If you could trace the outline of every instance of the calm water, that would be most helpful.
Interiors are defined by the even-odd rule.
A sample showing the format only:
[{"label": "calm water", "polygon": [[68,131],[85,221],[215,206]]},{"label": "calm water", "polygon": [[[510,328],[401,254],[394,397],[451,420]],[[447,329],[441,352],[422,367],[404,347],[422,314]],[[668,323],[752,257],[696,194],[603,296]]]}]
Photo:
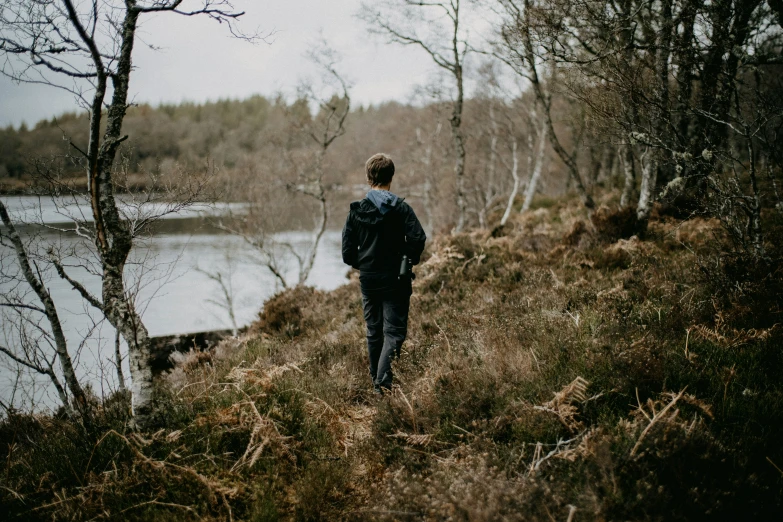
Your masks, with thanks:
[{"label": "calm water", "polygon": [[[151,336],[229,328],[233,327],[223,301],[220,286],[203,272],[220,274],[232,290],[237,323],[240,327],[249,323],[256,317],[264,301],[280,289],[276,280],[261,263],[257,253],[240,238],[215,232],[198,220],[188,219],[173,228],[178,232],[159,234],[138,244],[132,253],[126,276],[138,289],[138,306]],[[103,396],[117,387],[113,364],[114,329],[83,301],[68,284],[50,270],[45,272],[48,287],[57,307],[82,382],[89,383],[97,395]],[[57,405],[59,401],[46,379],[26,374],[18,384],[16,366],[0,353],[0,399],[28,408],[34,402],[39,408]],[[341,261],[339,231],[328,231],[322,240],[307,284],[326,290],[335,288],[346,282],[347,267]],[[44,222],[64,222],[62,208],[68,208],[68,212],[82,212],[81,208],[27,198],[2,198],[13,218],[31,220],[44,216]],[[96,295],[100,295],[100,278],[83,269],[73,268],[68,272]],[[18,341],[18,334],[7,316],[1,316],[0,340],[6,347]],[[276,238],[303,248],[310,236],[300,231],[277,234]],[[0,245],[0,271],[7,273],[15,269],[12,253]],[[41,242],[71,245],[75,238],[45,231]],[[294,281],[297,268],[290,259],[283,264],[289,281]],[[224,209],[202,206],[197,212],[213,214]],[[6,282],[0,282],[0,292],[7,295],[13,288]],[[147,268],[139,275],[142,261]],[[126,362],[124,366],[126,380],[129,375]],[[194,217],[196,210],[192,210],[188,217]]]}]

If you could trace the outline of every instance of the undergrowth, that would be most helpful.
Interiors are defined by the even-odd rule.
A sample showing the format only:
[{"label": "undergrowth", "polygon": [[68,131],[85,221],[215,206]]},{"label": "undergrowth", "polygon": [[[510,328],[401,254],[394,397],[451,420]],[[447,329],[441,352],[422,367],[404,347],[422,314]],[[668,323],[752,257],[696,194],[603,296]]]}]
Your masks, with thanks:
[{"label": "undergrowth", "polygon": [[553,202],[519,217],[497,237],[478,231],[436,239],[417,271],[408,340],[395,367],[396,385],[392,395],[376,400],[369,380],[357,279],[330,293],[298,288],[275,296],[245,337],[225,342],[201,364],[182,363],[160,385],[160,430],[139,434],[128,430],[129,397],[119,394],[99,406],[90,424],[77,424],[52,415],[9,414],[0,423],[4,467],[0,484],[2,510],[8,520],[164,519],[169,520],[371,520],[619,520],[772,519],[780,512],[783,483],[783,375],[780,252],[770,243],[764,267],[724,257],[710,264],[719,232],[715,222],[658,217],[650,222],[643,240],[628,236],[624,219],[602,210],[590,221],[575,203]]}]

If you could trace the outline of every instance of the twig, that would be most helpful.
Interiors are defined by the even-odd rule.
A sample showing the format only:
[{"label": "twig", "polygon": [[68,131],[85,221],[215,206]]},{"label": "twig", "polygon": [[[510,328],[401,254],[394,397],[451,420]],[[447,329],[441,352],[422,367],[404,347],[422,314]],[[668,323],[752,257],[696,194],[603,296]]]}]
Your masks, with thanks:
[{"label": "twig", "polygon": [[476,435],[453,423],[452,422],[452,426],[457,429],[463,432],[468,435],[472,436],[473,437],[477,437]]},{"label": "twig", "polygon": [[581,433],[570,439],[563,441],[562,439],[557,441],[554,448],[545,456],[541,457],[543,450],[543,446],[551,446],[551,444],[536,443],[536,447],[530,468],[529,474],[531,474],[538,470],[543,462],[561,452],[561,448],[565,449],[572,443],[579,439],[584,437],[588,430],[583,430]]},{"label": "twig", "polygon": [[460,269],[455,272],[455,273],[459,274],[463,274],[468,264],[475,260],[477,264],[481,264],[481,261],[486,258],[486,254],[483,254],[479,255],[475,255],[471,258],[464,262]]},{"label": "twig", "polygon": [[654,415],[652,419],[648,425],[643,431],[630,453],[631,456],[634,456],[642,441],[647,434],[658,420],[663,417],[666,412],[683,396],[687,387],[687,385],[677,396],[658,413]]},{"label": "twig", "polygon": [[174,507],[185,510],[195,515],[196,511],[192,507],[180,504],[159,501],[156,499],[153,500],[142,502],[124,509],[116,513],[109,513],[105,512],[89,520],[91,521],[103,518],[109,518],[116,517],[121,514],[134,509],[148,505],[157,505],[169,507]]},{"label": "twig", "polygon": [[532,355],[535,362],[537,366],[537,368],[540,372],[540,364],[537,357],[534,352],[533,348],[531,346],[530,351],[531,355]]},{"label": "twig", "polygon": [[411,404],[410,403],[402,390],[403,389],[398,388],[398,390],[403,399],[407,405],[411,413],[412,421],[413,423],[414,433],[418,434],[418,432],[415,414]]},{"label": "twig", "polygon": [[453,351],[448,337],[440,326],[436,320],[434,322],[438,329],[445,339],[447,344],[448,350],[449,352]]},{"label": "twig", "polygon": [[779,467],[768,457],[766,457],[766,460],[779,472],[783,475],[783,470]]},{"label": "twig", "polygon": [[636,396],[637,400],[638,410],[650,421],[652,420],[649,416],[644,410],[640,402],[638,388],[635,389],[636,393]]}]

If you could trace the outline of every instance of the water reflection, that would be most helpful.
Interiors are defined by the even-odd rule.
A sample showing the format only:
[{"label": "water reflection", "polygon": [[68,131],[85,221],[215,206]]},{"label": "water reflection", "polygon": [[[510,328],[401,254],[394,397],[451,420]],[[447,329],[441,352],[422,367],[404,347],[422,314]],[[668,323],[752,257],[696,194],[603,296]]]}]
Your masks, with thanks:
[{"label": "water reflection", "polygon": [[[219,285],[203,272],[220,273],[233,292],[235,319],[240,326],[250,323],[257,315],[264,301],[280,289],[278,281],[260,262],[258,254],[241,238],[216,232],[200,218],[167,220],[164,230],[136,244],[127,268],[128,276],[138,290],[138,305],[151,336],[232,328]],[[113,358],[114,330],[68,284],[50,270],[45,272],[48,279],[47,286],[56,304],[82,382],[89,384],[97,395],[104,396],[117,387]],[[27,374],[21,387],[17,381],[16,367],[4,357],[0,361],[0,396],[5,403],[12,402],[27,407],[34,402],[41,406],[52,406],[59,402],[46,379]],[[318,250],[313,270],[306,283],[326,291],[345,283],[347,270],[340,260],[340,231],[327,231]],[[96,295],[100,295],[100,278],[84,269],[71,268],[69,273]],[[275,235],[276,239],[304,247],[309,240],[309,235],[301,232],[288,232]],[[42,241],[74,242],[73,236],[46,232]],[[296,281],[297,267],[291,262],[282,264],[288,281]],[[6,345],[15,341],[9,324],[3,324]],[[19,210],[9,200],[9,207],[19,218]],[[8,293],[7,283],[0,283],[0,291]],[[127,378],[129,374],[126,361],[124,369]]]}]

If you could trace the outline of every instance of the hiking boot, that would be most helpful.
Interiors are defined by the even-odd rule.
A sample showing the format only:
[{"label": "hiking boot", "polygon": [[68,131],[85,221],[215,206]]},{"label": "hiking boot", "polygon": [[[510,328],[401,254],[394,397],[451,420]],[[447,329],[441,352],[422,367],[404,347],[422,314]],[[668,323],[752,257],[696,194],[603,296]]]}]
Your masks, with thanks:
[{"label": "hiking boot", "polygon": [[374,394],[375,396],[380,398],[381,397],[388,396],[392,394],[392,390],[391,387],[388,387],[380,385],[374,385]]}]

